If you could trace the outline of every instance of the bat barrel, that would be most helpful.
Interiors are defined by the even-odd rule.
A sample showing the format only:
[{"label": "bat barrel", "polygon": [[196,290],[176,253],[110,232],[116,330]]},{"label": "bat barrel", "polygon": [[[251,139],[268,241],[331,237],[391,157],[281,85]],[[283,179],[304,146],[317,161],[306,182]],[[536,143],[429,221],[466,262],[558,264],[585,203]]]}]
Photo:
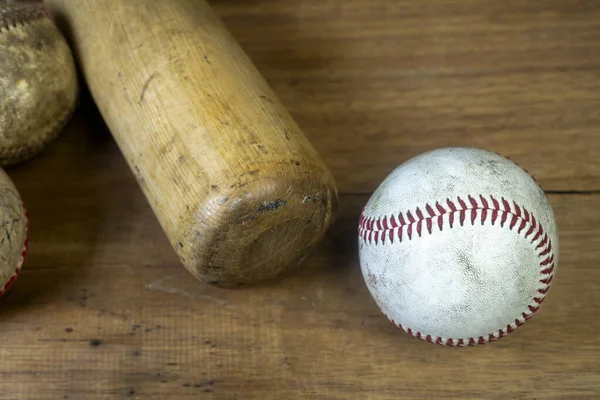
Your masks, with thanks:
[{"label": "bat barrel", "polygon": [[[248,283],[277,276],[282,271],[300,264],[313,247],[318,244],[332,220],[332,213],[337,203],[337,195],[330,186],[311,174],[298,177],[286,170],[278,174],[261,177],[241,187],[228,188],[222,193],[215,190],[215,195],[210,197],[196,218],[196,226],[189,230],[190,236],[186,242],[193,247],[191,251],[179,253],[186,265],[191,266],[193,273],[210,283],[227,285]],[[193,260],[186,257],[198,257]]]},{"label": "bat barrel", "polygon": [[247,56],[204,0],[46,0],[45,5],[69,39],[79,66],[95,102],[171,243],[184,265],[200,280],[226,286],[237,285],[272,278],[300,263],[319,242],[332,222],[337,203],[337,191],[333,177],[315,150]]}]

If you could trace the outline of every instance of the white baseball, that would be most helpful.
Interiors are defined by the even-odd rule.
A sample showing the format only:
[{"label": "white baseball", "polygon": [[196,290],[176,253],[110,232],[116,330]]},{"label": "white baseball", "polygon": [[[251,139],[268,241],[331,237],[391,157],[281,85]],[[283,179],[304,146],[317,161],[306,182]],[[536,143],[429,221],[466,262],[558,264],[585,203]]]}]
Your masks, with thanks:
[{"label": "white baseball", "polygon": [[381,183],[364,208],[359,221],[359,258],[364,279],[372,296],[384,314],[396,325],[413,336],[442,345],[463,346],[493,341],[515,330],[536,312],[547,294],[558,264],[558,235],[553,212],[544,192],[529,174],[513,162],[495,153],[474,148],[444,148],[422,154],[400,165]]}]

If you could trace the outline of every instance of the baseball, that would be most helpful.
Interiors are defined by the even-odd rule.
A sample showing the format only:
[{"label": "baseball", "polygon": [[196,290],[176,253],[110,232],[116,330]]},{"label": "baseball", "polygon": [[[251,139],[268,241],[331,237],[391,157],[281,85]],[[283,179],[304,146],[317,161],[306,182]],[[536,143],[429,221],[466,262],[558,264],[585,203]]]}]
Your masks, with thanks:
[{"label": "baseball", "polygon": [[27,214],[20,196],[12,181],[4,171],[0,168],[0,295],[4,294],[15,281],[20,272],[22,266],[24,262],[28,248],[28,221]]},{"label": "baseball", "polygon": [[76,105],[78,90],[76,70],[72,54],[64,37],[46,14],[40,4],[15,2],[0,0],[0,69],[1,73],[0,78],[0,166],[7,166],[27,160],[42,151],[61,131],[70,117]]},{"label": "baseball", "polygon": [[553,212],[544,192],[529,174],[513,162],[495,153],[474,148],[443,148],[424,153],[400,165],[380,184],[363,209],[359,222],[359,259],[364,280],[377,305],[393,324],[411,335],[429,342],[450,346],[465,346],[494,341],[514,331],[538,310],[549,290],[558,262],[558,235]]}]

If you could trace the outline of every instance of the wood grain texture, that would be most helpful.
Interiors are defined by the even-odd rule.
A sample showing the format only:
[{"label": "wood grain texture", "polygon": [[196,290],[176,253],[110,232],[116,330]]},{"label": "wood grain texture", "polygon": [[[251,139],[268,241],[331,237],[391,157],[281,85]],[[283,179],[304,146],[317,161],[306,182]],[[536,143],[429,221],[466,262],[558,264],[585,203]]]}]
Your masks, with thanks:
[{"label": "wood grain texture", "polygon": [[236,286],[274,278],[298,266],[322,239],[330,225],[337,202],[337,191],[331,173],[247,56],[204,0],[84,0],[78,1],[48,0],[43,3],[71,41],[82,74],[102,115],[181,261],[196,278],[219,286]]},{"label": "wood grain texture", "polygon": [[[88,99],[59,140],[37,159],[8,171],[29,207],[32,224],[30,257],[18,282],[0,301],[0,377],[0,399],[224,399],[377,399],[589,400],[600,398],[600,320],[595,314],[599,301],[600,195],[573,191],[598,189],[596,125],[597,81],[597,3],[567,0],[532,3],[458,0],[421,2],[353,1],[220,0],[212,3],[332,169],[342,187],[337,221],[302,269],[277,282],[238,290],[220,289],[195,281],[182,267],[129,168]],[[398,162],[431,146],[468,143],[494,146],[534,174],[551,193],[549,197],[558,221],[561,259],[555,282],[539,313],[510,336],[489,345],[463,349],[444,348],[413,339],[392,326],[379,311],[363,283],[357,259],[356,221],[369,192]],[[514,113],[514,126],[491,134],[484,128],[495,124],[506,109]],[[459,98],[447,90],[453,87],[482,96]],[[464,75],[439,75],[440,66],[458,68]],[[538,91],[544,92],[539,106],[524,100]],[[436,39],[447,53],[434,54]],[[469,114],[480,103],[488,112]],[[446,126],[453,126],[452,135],[445,135]],[[452,111],[452,100],[463,107]],[[401,89],[413,82],[413,91]],[[485,35],[488,24],[496,29]]]},{"label": "wood grain texture", "polygon": [[364,285],[357,259],[356,221],[368,195],[341,195],[337,221],[318,250],[306,260],[306,267],[278,282],[245,289],[221,289],[192,280],[182,267],[122,156],[97,118],[80,111],[60,141],[32,163],[9,171],[29,207],[32,226],[30,258],[18,281],[3,299],[0,309],[0,334],[3,339],[0,390],[0,398],[55,399],[407,399],[597,399],[600,376],[600,320],[594,316],[600,297],[598,286],[600,271],[596,266],[600,248],[598,195],[549,195],[561,233],[561,266],[551,290],[539,313],[513,334],[495,343],[464,349],[441,348],[412,338],[392,326],[377,308]]},{"label": "wood grain texture", "polygon": [[[325,155],[341,192],[365,193],[374,190],[378,182],[399,163],[424,151],[440,146],[463,145],[482,147],[499,152],[526,166],[547,190],[600,190],[600,143],[597,139],[597,127],[600,123],[600,2],[578,0],[548,0],[539,2],[476,0],[393,1],[381,0],[320,1],[255,0],[250,2],[214,1],[214,6],[319,152]],[[360,157],[356,157],[356,148],[361,148]]]}]

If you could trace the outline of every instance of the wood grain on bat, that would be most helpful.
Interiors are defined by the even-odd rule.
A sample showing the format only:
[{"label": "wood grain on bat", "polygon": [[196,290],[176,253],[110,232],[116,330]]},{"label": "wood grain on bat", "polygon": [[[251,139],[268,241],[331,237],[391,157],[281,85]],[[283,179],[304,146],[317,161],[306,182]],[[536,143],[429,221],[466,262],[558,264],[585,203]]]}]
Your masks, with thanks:
[{"label": "wood grain on bat", "polygon": [[204,281],[228,285],[246,283],[273,277],[299,263],[320,240],[331,223],[337,202],[337,193],[332,176],[317,153],[238,44],[205,1],[191,0],[158,1],[144,0],[50,0],[45,4],[69,38],[80,68],[101,113],[180,259],[193,274]]}]

